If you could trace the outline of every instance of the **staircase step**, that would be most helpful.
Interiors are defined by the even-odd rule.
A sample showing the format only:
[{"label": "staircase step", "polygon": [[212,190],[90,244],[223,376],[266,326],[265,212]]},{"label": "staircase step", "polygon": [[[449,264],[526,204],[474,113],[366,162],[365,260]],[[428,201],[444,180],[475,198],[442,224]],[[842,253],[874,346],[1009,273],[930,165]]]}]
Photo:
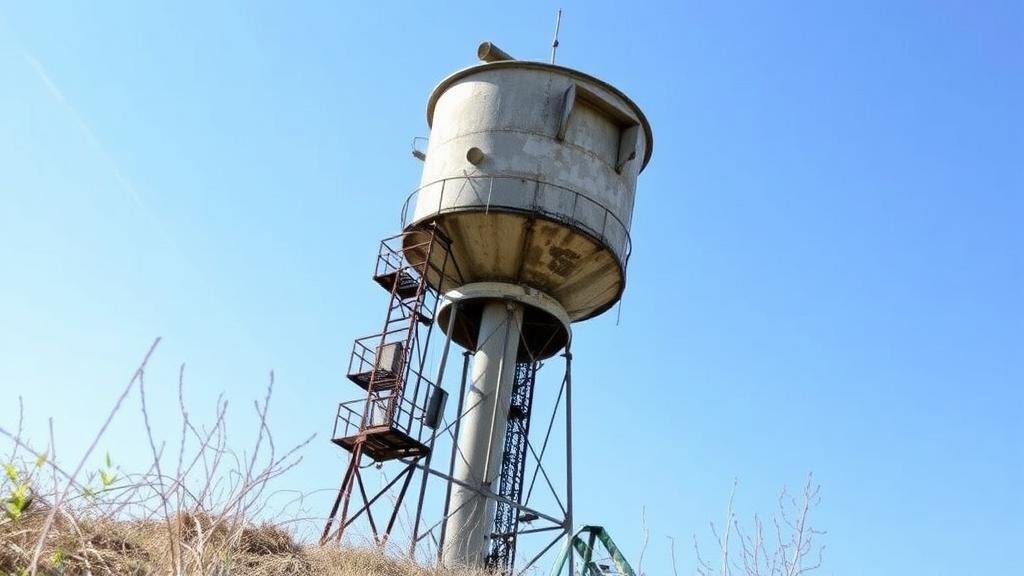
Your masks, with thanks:
[{"label": "staircase step", "polygon": [[386,290],[390,293],[394,293],[403,299],[408,299],[416,296],[419,290],[420,283],[411,275],[403,270],[398,270],[374,276],[374,280]]}]

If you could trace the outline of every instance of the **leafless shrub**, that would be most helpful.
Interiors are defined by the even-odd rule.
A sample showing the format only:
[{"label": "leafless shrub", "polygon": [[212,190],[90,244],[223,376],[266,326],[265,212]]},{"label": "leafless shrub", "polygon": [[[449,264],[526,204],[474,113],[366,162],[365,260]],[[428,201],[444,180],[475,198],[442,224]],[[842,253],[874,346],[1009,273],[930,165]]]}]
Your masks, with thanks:
[{"label": "leafless shrub", "polygon": [[[159,342],[157,338],[133,374],[86,451],[70,472],[56,460],[51,421],[48,449],[36,450],[22,437],[22,416],[14,433],[0,427],[0,434],[12,442],[0,484],[0,567],[0,575],[60,574],[123,575],[169,574],[176,576],[274,576],[281,575],[352,576],[400,575],[419,576],[474,576],[473,572],[449,572],[432,570],[388,557],[382,551],[300,546],[281,522],[270,522],[267,507],[273,482],[301,462],[299,452],[313,437],[287,450],[278,449],[266,421],[275,378],[271,372],[265,397],[254,405],[258,422],[255,442],[247,452],[238,452],[229,445],[226,424],[227,401],[219,397],[212,426],[193,422],[185,405],[184,365],[178,373],[178,400],[181,424],[177,447],[157,440],[153,432],[146,396],[146,367]],[[81,478],[108,426],[133,392],[137,392],[152,463],[143,473],[123,474],[107,459],[106,466],[91,476]],[[292,502],[303,502],[301,493]]]},{"label": "leafless shrub", "polygon": [[746,576],[799,576],[821,568],[825,546],[817,543],[816,539],[826,533],[811,526],[810,515],[820,502],[820,485],[814,484],[812,475],[809,475],[800,495],[792,496],[784,489],[779,496],[777,513],[769,519],[767,527],[759,515],[753,516],[753,526],[745,530],[734,514],[735,482],[729,501],[726,520],[722,530],[712,522],[711,530],[716,540],[719,554],[718,562],[714,564],[703,556],[695,535],[694,544],[697,562],[696,572],[700,576],[729,576],[737,573]]}]

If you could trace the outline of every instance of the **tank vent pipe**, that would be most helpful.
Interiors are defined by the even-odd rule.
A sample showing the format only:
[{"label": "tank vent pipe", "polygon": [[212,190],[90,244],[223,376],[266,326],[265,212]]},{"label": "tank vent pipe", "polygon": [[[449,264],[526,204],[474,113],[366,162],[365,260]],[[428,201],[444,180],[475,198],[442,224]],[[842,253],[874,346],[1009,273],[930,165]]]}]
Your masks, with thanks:
[{"label": "tank vent pipe", "polygon": [[484,41],[480,44],[477,51],[477,56],[479,60],[486,62],[492,62],[514,60],[512,56],[503,51],[492,43]]}]

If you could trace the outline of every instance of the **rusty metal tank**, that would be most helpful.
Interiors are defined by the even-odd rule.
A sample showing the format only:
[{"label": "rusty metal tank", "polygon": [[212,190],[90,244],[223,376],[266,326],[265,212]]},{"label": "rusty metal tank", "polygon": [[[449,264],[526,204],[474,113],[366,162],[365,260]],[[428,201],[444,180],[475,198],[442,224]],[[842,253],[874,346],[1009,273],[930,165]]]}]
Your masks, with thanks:
[{"label": "rusty metal tank", "polygon": [[538,62],[501,59],[460,70],[443,80],[430,95],[426,117],[431,130],[419,189],[406,201],[402,224],[408,229],[434,221],[450,239],[461,277],[430,279],[443,293],[471,283],[494,282],[527,287],[557,301],[572,322],[587,319],[607,310],[621,297],[625,284],[625,272],[630,252],[630,225],[638,176],[650,159],[653,141],[649,123],[637,105],[618,89],[594,77],[569,68]]}]

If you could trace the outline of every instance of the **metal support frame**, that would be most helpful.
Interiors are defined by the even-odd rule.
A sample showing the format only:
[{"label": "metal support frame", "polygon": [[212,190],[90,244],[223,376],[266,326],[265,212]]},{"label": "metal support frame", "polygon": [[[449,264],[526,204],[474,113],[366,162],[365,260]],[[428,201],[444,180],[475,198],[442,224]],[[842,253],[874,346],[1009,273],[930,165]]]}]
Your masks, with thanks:
[{"label": "metal support frame", "polygon": [[[348,377],[366,390],[365,400],[340,403],[331,441],[352,452],[348,466],[321,535],[321,545],[330,540],[341,541],[346,528],[365,513],[376,543],[383,545],[391,536],[416,467],[407,465],[390,483],[371,497],[362,479],[363,457],[379,463],[408,456],[415,462],[430,458],[437,430],[424,431],[424,422],[429,401],[443,378],[444,362],[434,382],[424,372],[439,294],[427,283],[431,275],[447,276],[449,265],[458,270],[450,258],[450,241],[433,225],[410,230],[382,241],[373,279],[391,293],[383,330],[376,335],[355,341]],[[379,530],[373,515],[373,505],[400,480],[404,478],[383,530]],[[354,487],[358,488],[361,506],[349,516]],[[367,341],[377,341],[375,350],[365,345]],[[352,406],[362,404],[361,415]],[[386,350],[393,356],[382,360]],[[448,336],[445,345],[445,352],[451,344]]]},{"label": "metal support frame", "polygon": [[[579,530],[564,546],[553,565],[550,576],[561,576],[567,563],[569,567],[568,576],[574,576],[573,566],[574,552],[580,556],[581,564],[581,572],[583,576],[604,576],[611,573],[610,566],[602,563],[609,562],[614,565],[616,576],[635,576],[635,572],[627,561],[606,530],[600,526],[582,526]],[[599,559],[595,558],[596,544],[601,544],[607,554]],[[581,537],[587,535],[586,541]]]},{"label": "metal support frame", "polygon": [[[496,502],[495,522],[487,560],[489,566],[509,575],[525,573],[556,545],[573,537],[571,353],[567,344],[564,354],[565,373],[555,398],[539,450],[535,444],[540,431],[530,424],[536,416],[536,399],[554,391],[536,386],[540,362],[529,361],[518,364],[513,385],[512,417],[508,418],[500,475],[495,488],[467,484],[453,477],[453,465],[460,456],[457,440],[463,416],[473,408],[466,405],[471,350],[463,353],[458,403],[453,415],[441,418],[438,428],[422,430],[427,401],[434,391],[445,387],[444,378],[459,305],[454,303],[436,377],[426,376],[427,349],[439,294],[428,282],[427,265],[436,267],[430,273],[439,278],[460,278],[456,263],[450,260],[448,241],[437,228],[431,226],[405,232],[422,234],[421,261],[394,261],[409,255],[409,244],[398,250],[384,250],[390,239],[383,242],[374,279],[391,290],[391,300],[382,332],[375,335],[377,350],[357,340],[349,377],[367,391],[354,418],[340,407],[332,440],[352,453],[321,536],[321,543],[339,542],[356,521],[363,519],[378,546],[391,541],[402,510],[414,505],[408,550],[410,556],[422,560],[438,558],[446,540],[445,521],[454,511],[447,508],[452,486],[467,488]],[[544,464],[554,455],[548,452],[558,413],[565,413],[565,490],[557,487]],[[382,453],[374,440],[397,430],[425,449],[410,454]],[[391,342],[402,342],[401,370],[397,375],[379,370],[376,357],[366,357]],[[392,466],[396,471],[382,488],[371,494],[362,476],[368,462]],[[425,512],[425,496],[432,479],[443,484],[446,493],[440,519]],[[553,511],[530,502],[539,476],[550,493],[550,500],[558,507]],[[435,454],[434,446],[442,436],[451,442],[451,453]],[[400,274],[404,269],[416,282],[414,293],[411,284],[399,285]],[[370,366],[361,383],[350,373]],[[526,550],[534,553],[524,562],[516,556]],[[382,274],[395,274],[390,285],[381,280]],[[555,532],[553,541],[531,539]],[[430,541],[436,548],[437,557],[426,548]],[[386,408],[382,417],[373,410],[382,405]],[[419,472],[419,483],[412,482]],[[387,426],[377,425],[382,418]]]},{"label": "metal support frame", "polygon": [[[532,465],[532,477],[524,493],[521,487],[526,486],[525,480],[520,488],[519,499],[494,491],[482,486],[465,483],[453,477],[450,471],[446,473],[431,468],[427,472],[446,484],[449,491],[453,485],[467,488],[496,501],[498,506],[510,511],[516,519],[533,517],[544,522],[543,526],[521,529],[517,526],[513,537],[507,546],[513,550],[508,556],[502,556],[500,565],[495,561],[490,566],[507,575],[524,574],[560,542],[570,541],[573,534],[572,477],[571,363],[572,356],[568,345],[563,356],[565,360],[565,375],[553,406],[542,446],[536,450],[528,434],[524,436],[525,462]],[[544,464],[555,422],[560,411],[565,413],[566,452],[565,503],[561,500]],[[543,546],[531,557],[520,565],[516,554],[522,549],[520,537],[548,533],[558,532],[553,541],[541,540]],[[559,509],[555,512],[546,512],[529,503],[538,477],[542,477]],[[444,522],[451,512],[447,507],[446,497],[444,514],[440,520],[430,528],[419,535],[421,539],[439,527],[442,531],[438,550],[444,545]],[[531,388],[536,382],[537,364],[531,374]],[[530,467],[524,465],[523,481]],[[457,457],[457,447],[453,446],[453,457]],[[463,413],[464,407],[460,403],[459,414]],[[463,379],[463,394],[466,383]],[[571,565],[574,559],[567,558]],[[456,418],[454,425],[459,425]]]},{"label": "metal support frame", "polygon": [[[564,353],[566,370],[565,375],[566,417],[565,415],[566,433],[566,514],[564,527],[567,543],[571,543],[574,519],[573,514],[573,458],[572,435],[572,381],[571,372],[572,354],[568,344]],[[570,555],[569,562],[569,575],[574,574],[574,560]]]},{"label": "metal support frame", "polygon": [[[458,447],[454,439],[458,438],[464,406],[465,395],[470,362],[473,353],[468,350],[463,353],[463,366],[460,384],[459,398],[457,407],[451,452],[447,476],[453,477]],[[446,521],[450,514],[450,500],[452,488],[452,483],[447,481],[444,502],[444,508],[442,518],[440,522],[441,530],[437,552],[437,559],[440,563],[446,536]],[[414,556],[417,539],[413,539],[410,555]]]},{"label": "metal support frame", "polygon": [[[507,422],[502,462],[498,482],[498,494],[518,504],[522,501],[530,424],[531,406],[539,361],[517,362],[509,414]],[[490,549],[486,559],[486,566],[508,573],[512,571],[515,559],[515,552],[521,518],[514,507],[504,502],[497,502]]]}]

